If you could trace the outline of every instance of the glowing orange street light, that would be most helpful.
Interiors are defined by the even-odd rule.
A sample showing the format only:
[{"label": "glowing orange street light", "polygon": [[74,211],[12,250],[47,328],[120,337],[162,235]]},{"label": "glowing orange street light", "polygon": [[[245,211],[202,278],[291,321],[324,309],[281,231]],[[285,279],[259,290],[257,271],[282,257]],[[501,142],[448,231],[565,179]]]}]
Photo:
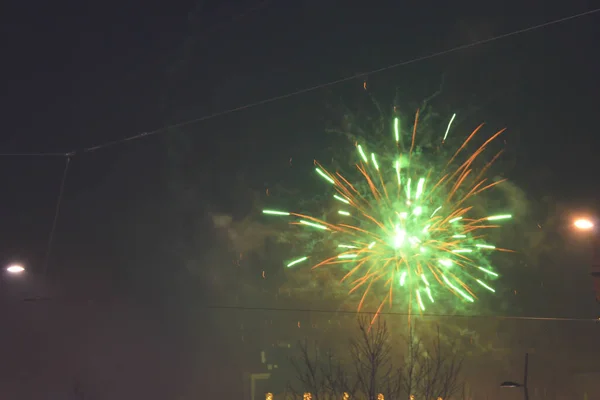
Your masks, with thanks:
[{"label": "glowing orange street light", "polygon": [[579,230],[590,230],[594,228],[594,224],[591,220],[584,218],[578,218],[580,219],[576,219],[573,223],[574,227]]}]

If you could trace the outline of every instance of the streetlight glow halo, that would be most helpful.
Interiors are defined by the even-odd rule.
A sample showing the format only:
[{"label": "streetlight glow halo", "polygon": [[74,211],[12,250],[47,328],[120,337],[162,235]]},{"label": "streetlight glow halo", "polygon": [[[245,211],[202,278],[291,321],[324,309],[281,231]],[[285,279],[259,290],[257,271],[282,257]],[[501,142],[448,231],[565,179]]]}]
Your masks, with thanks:
[{"label": "streetlight glow halo", "polygon": [[580,230],[589,230],[593,228],[594,228],[594,224],[590,219],[584,218],[577,218],[579,219],[575,219],[573,223],[574,227]]}]

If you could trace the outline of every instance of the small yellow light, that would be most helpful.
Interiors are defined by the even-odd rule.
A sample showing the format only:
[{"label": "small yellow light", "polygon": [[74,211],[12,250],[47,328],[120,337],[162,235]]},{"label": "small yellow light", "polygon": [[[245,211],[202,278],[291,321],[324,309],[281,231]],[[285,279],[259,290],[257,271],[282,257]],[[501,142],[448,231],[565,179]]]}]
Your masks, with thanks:
[{"label": "small yellow light", "polygon": [[305,392],[303,396],[303,400],[312,400],[312,394],[308,392]]},{"label": "small yellow light", "polygon": [[273,394],[271,393],[266,393],[265,398],[265,400],[273,400]]},{"label": "small yellow light", "polygon": [[385,400],[384,395],[381,393],[379,393],[377,397],[377,400]]}]

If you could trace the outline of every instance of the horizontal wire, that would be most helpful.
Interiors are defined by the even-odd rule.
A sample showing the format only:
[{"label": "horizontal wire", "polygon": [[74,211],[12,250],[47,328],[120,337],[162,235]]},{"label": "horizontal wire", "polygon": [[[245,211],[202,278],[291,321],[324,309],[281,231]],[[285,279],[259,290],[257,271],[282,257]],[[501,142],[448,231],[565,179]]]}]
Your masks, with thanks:
[{"label": "horizontal wire", "polygon": [[[577,322],[592,322],[599,323],[600,319],[596,318],[580,318],[558,317],[513,316],[507,315],[476,315],[454,314],[431,314],[423,313],[419,314],[404,312],[382,312],[377,313],[380,315],[403,316],[410,316],[414,318],[459,318],[468,319],[472,318],[485,319],[524,320],[531,321],[554,321]],[[376,313],[373,311],[331,310],[321,309],[297,308],[256,307],[240,306],[207,306],[208,309],[223,310],[260,311],[287,312],[318,313],[345,314],[367,314],[371,315]]]},{"label": "horizontal wire", "polygon": [[282,95],[276,96],[252,103],[177,123],[153,130],[141,133],[128,137],[108,142],[83,149],[83,152],[92,152],[126,142],[143,138],[164,132],[170,129],[177,128],[201,122],[232,113],[270,103],[338,84],[353,80],[362,77],[375,74],[392,69],[427,60],[459,51],[529,32],[596,13],[600,12],[600,8],[591,10],[521,29],[482,40],[469,43],[448,49],[387,66],[366,72],[356,74],[349,77],[343,78],[309,87]]},{"label": "horizontal wire", "polygon": [[441,51],[432,53],[387,66],[320,84],[303,89],[240,106],[200,117],[165,126],[151,131],[144,132],[131,136],[103,143],[76,151],[61,153],[0,153],[0,157],[66,157],[73,156],[79,153],[88,153],[131,141],[166,132],[170,129],[178,128],[197,123],[251,108],[281,100],[327,87],[346,82],[362,77],[375,74],[400,67],[442,56],[455,52],[507,38],[590,15],[600,12],[600,8],[597,8],[583,12],[499,35],[490,38],[472,42]]},{"label": "horizontal wire", "polygon": [[70,153],[0,153],[0,157],[68,157]]}]

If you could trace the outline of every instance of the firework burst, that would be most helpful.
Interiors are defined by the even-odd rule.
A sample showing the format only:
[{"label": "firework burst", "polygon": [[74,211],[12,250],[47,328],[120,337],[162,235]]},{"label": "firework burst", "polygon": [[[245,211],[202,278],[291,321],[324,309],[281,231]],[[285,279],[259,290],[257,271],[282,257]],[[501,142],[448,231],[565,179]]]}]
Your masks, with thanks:
[{"label": "firework burst", "polygon": [[490,229],[500,227],[499,223],[512,217],[504,210],[498,210],[496,215],[479,215],[473,199],[505,180],[492,181],[486,177],[486,172],[502,151],[478,168],[475,163],[491,142],[501,134],[503,130],[492,135],[472,153],[466,153],[467,146],[481,129],[482,125],[476,128],[456,150],[440,162],[441,154],[455,116],[450,121],[434,155],[424,155],[415,145],[419,112],[417,111],[414,124],[404,145],[399,118],[394,119],[389,151],[380,155],[368,152],[365,143],[357,142],[355,155],[358,180],[350,180],[337,171],[333,172],[315,161],[315,174],[331,187],[331,200],[338,205],[336,213],[320,219],[300,213],[269,209],[263,210],[264,215],[290,217],[292,224],[322,232],[325,236],[323,242],[330,252],[328,256],[322,257],[306,254],[288,262],[286,267],[299,267],[312,261],[312,269],[329,267],[343,272],[341,281],[349,284],[349,292],[363,292],[357,309],[362,308],[368,295],[373,294],[379,301],[376,316],[387,303],[391,306],[398,296],[408,300],[409,310],[413,307],[421,312],[449,294],[463,302],[473,303],[481,292],[495,293],[490,281],[500,276],[490,264],[490,254],[495,251],[507,251],[488,242]]}]

